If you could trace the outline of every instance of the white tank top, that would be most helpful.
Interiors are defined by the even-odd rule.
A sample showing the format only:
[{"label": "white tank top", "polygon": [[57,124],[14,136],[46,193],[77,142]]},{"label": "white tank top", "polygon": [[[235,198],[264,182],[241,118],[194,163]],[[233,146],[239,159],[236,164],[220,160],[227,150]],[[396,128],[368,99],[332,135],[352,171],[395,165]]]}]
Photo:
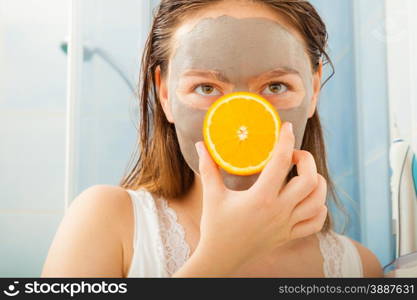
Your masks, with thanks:
[{"label": "white tank top", "polygon": [[[134,213],[134,223],[133,254],[131,263],[127,277],[170,277],[188,260],[190,253],[190,249],[185,239],[185,232],[183,226],[177,222],[177,216],[175,211],[170,207],[165,199],[161,198],[154,199],[150,193],[144,189],[139,189],[136,191],[127,189],[132,201]],[[349,238],[330,230],[328,233],[316,233],[319,241],[320,248],[323,258],[323,270],[325,277],[363,277],[363,271],[361,259],[355,246]]]}]

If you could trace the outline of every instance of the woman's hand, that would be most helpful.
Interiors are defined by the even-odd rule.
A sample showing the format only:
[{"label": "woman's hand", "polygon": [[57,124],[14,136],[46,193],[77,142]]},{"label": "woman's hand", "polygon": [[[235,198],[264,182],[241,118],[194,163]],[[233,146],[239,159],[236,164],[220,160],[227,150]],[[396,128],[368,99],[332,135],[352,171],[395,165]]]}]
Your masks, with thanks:
[{"label": "woman's hand", "polygon": [[[224,184],[218,167],[209,154],[203,142],[198,142],[196,146],[199,153],[199,167],[203,190],[203,205],[200,229],[200,240],[195,255],[206,261],[206,266],[217,266],[216,271],[227,274],[239,268],[242,264],[272,252],[276,248],[281,246],[292,240],[310,235],[321,230],[327,215],[327,208],[325,204],[327,187],[325,179],[318,173],[313,156],[307,151],[294,150],[294,137],[291,123],[285,123],[282,128],[279,140],[274,149],[271,159],[262,171],[257,180],[247,191],[235,191],[227,189]],[[294,163],[299,174],[286,183],[286,177]],[[223,266],[220,271],[219,264]]]}]

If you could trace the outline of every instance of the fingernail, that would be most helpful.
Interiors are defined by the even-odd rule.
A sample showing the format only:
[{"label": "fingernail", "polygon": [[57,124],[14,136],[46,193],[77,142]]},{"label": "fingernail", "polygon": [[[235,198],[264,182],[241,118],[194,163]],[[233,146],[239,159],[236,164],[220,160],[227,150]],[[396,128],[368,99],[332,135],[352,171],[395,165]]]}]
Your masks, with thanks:
[{"label": "fingernail", "polygon": [[292,134],[293,132],[293,126],[291,122],[287,122],[288,129],[289,129]]},{"label": "fingernail", "polygon": [[201,155],[201,150],[202,152],[201,146],[202,146],[200,142],[196,142],[198,143],[195,143],[195,145],[199,158]]}]

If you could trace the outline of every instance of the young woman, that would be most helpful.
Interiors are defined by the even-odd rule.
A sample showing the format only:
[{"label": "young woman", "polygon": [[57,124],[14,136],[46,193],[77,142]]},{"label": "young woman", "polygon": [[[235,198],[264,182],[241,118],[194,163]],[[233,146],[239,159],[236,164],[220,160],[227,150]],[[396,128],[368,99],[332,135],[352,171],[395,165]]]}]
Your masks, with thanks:
[{"label": "young woman", "polygon": [[[216,276],[227,277],[378,277],[383,275],[380,263],[374,254],[359,243],[333,231],[331,217],[326,204],[326,196],[334,194],[328,173],[320,123],[316,108],[321,86],[323,61],[330,61],[325,51],[327,40],[326,27],[312,5],[305,1],[261,0],[163,0],[157,10],[143,56],[140,97],[141,116],[139,155],[132,169],[119,186],[96,185],[84,191],[73,201],[58,230],[45,263],[42,276],[55,277],[167,277]],[[284,122],[272,158],[260,173],[248,177],[229,174],[215,164],[202,141],[202,120],[208,108],[218,97],[235,91],[247,91],[261,95],[273,104]]]}]

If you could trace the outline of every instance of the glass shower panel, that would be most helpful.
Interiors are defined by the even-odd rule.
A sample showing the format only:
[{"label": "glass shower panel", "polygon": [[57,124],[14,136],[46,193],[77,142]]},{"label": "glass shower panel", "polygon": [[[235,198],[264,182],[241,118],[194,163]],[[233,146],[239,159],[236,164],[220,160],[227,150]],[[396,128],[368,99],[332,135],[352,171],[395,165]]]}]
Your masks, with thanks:
[{"label": "glass shower panel", "polygon": [[117,185],[125,170],[136,141],[137,103],[136,93],[140,58],[148,29],[151,9],[150,1],[125,0],[121,1],[99,0],[77,0],[75,21],[79,23],[79,34],[83,47],[83,57],[80,70],[79,81],[72,83],[72,88],[78,90],[78,96],[74,123],[75,133],[74,143],[71,147],[74,152],[74,172],[72,178],[74,189],[74,196],[79,194],[83,190],[94,184],[108,184]]}]

